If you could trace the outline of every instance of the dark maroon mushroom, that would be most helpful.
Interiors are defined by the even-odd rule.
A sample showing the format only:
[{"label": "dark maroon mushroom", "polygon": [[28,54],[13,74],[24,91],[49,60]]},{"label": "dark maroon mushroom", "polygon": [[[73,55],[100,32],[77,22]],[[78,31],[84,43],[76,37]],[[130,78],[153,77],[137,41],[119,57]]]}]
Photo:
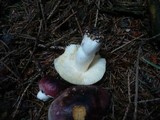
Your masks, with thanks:
[{"label": "dark maroon mushroom", "polygon": [[38,84],[39,86],[39,91],[37,95],[37,98],[41,100],[46,101],[50,98],[54,98],[58,96],[56,95],[59,95],[62,90],[63,92],[64,88],[65,90],[67,86],[65,86],[65,84],[60,81],[60,80],[55,77],[51,76],[46,76],[44,77],[40,80]]},{"label": "dark maroon mushroom", "polygon": [[100,120],[106,113],[108,109],[110,99],[109,94],[107,90],[103,88],[94,86],[76,86],[67,89],[58,97],[51,103],[48,113],[48,120]]}]

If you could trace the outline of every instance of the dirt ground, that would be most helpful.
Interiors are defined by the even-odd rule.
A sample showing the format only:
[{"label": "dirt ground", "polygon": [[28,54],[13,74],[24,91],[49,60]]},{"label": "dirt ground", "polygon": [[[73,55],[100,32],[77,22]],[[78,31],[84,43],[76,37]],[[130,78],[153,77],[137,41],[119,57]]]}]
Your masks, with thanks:
[{"label": "dirt ground", "polygon": [[46,120],[49,106],[53,100],[46,102],[39,101],[36,97],[38,90],[38,82],[43,75],[58,75],[54,68],[53,60],[64,52],[65,47],[70,44],[80,44],[82,38],[83,32],[86,27],[92,27],[96,26],[104,36],[104,41],[99,53],[102,57],[106,58],[107,64],[107,68],[106,73],[101,81],[96,86],[102,86],[109,90],[112,96],[110,107],[102,120],[158,120],[160,117],[160,51],[157,50],[157,46],[152,44],[153,40],[150,34],[151,30],[150,23],[151,19],[147,7],[148,5],[146,0],[96,0],[63,0],[4,0],[0,0],[0,81],[0,120]]}]

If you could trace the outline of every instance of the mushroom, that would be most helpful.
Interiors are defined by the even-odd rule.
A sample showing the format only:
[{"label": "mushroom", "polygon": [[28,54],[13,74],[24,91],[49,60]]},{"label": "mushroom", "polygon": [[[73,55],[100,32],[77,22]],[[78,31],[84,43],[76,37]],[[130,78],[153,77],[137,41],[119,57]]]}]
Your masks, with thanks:
[{"label": "mushroom", "polygon": [[100,87],[92,86],[74,86],[76,87],[72,87],[68,88],[59,96],[51,103],[48,113],[48,120],[101,120],[107,112],[109,107],[109,100],[110,102],[108,91],[105,89]]},{"label": "mushroom", "polygon": [[[39,88],[41,91],[43,90],[45,94],[50,96],[50,97],[54,98],[54,100],[51,104],[48,111],[48,120],[100,120],[106,113],[108,109],[110,101],[110,96],[107,90],[101,87],[91,86],[71,86],[68,88],[67,89],[68,85],[65,86],[64,84],[60,83],[58,79],[55,79],[55,77],[49,76],[50,77],[46,76],[40,80],[39,84]],[[47,99],[43,99],[41,97],[39,98],[43,101]]]},{"label": "mushroom", "polygon": [[46,101],[50,98],[54,98],[58,96],[56,95],[58,95],[60,91],[64,90],[66,88],[64,84],[55,77],[51,76],[45,76],[39,81],[38,86],[39,84],[39,91],[37,95],[37,98],[43,101]]},{"label": "mushroom", "polygon": [[105,72],[106,68],[106,61],[103,57],[102,59],[99,54],[95,54],[99,51],[102,41],[102,37],[99,33],[97,29],[90,30],[92,31],[86,30],[86,31],[83,37],[83,39],[81,45],[72,44],[66,47],[65,52],[60,56],[54,60],[54,65],[56,70],[63,79],[72,84],[81,85],[90,85],[95,83],[99,81],[103,76]]}]

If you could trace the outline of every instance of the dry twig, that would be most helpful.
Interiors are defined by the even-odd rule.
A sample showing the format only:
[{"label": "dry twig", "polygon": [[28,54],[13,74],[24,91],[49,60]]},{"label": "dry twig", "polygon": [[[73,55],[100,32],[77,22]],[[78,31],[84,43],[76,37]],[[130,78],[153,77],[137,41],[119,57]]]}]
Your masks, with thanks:
[{"label": "dry twig", "polygon": [[16,108],[12,115],[12,116],[14,119],[20,106],[22,100],[25,94],[34,81],[40,76],[39,72],[38,74],[36,74],[29,79],[28,81],[30,82],[26,87],[21,95],[17,101],[18,101],[17,106],[16,104]]},{"label": "dry twig", "polygon": [[134,113],[134,120],[137,120],[137,116],[138,104],[138,91],[139,85],[138,87],[139,83],[138,80],[139,82],[139,62],[141,51],[141,46],[140,44],[138,51],[138,53],[136,63],[136,71],[135,84],[135,92],[134,105],[135,106]]}]

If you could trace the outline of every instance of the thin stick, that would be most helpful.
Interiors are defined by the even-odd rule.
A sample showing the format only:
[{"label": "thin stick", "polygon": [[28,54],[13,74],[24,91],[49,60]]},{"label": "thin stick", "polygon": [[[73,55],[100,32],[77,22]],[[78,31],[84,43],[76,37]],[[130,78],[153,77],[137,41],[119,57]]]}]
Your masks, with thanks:
[{"label": "thin stick", "polygon": [[16,34],[17,37],[27,39],[32,40],[36,40],[36,37],[31,36],[27,34]]},{"label": "thin stick", "polygon": [[137,59],[136,64],[136,73],[135,86],[135,92],[134,105],[135,106],[134,113],[134,120],[137,120],[137,113],[138,103],[137,105],[138,101],[138,87],[139,81],[138,83],[139,75],[139,61],[141,50],[141,46],[140,44],[138,51]]},{"label": "thin stick", "polygon": [[129,41],[117,48],[111,51],[111,53],[115,53],[114,52],[121,49],[130,43],[136,40],[138,40],[145,35],[143,35],[142,33],[142,35],[138,37],[133,39],[134,40]]},{"label": "thin stick", "polygon": [[58,0],[57,4],[55,6],[51,12],[50,13],[48,17],[47,16],[47,20],[49,20],[53,14],[55,10],[56,10],[59,5],[61,1],[62,0]]},{"label": "thin stick", "polygon": [[143,100],[137,102],[139,103],[144,103],[153,102],[160,101],[160,98],[155,98],[155,99]]},{"label": "thin stick", "polygon": [[39,120],[43,109],[45,105],[43,102],[42,105],[39,110],[36,116],[35,120]]},{"label": "thin stick", "polygon": [[128,95],[129,105],[131,102],[131,94],[130,81],[130,74],[131,76],[130,72],[131,73],[129,69],[128,76]]},{"label": "thin stick", "polygon": [[149,38],[144,38],[140,40],[144,40],[147,41],[152,40],[160,36],[160,32],[159,34],[156,34],[156,35]]},{"label": "thin stick", "polygon": [[44,4],[43,6],[42,0],[39,0],[40,9],[41,11],[42,17],[44,24],[44,30],[46,34],[47,26],[46,19],[44,9]]},{"label": "thin stick", "polygon": [[115,105],[113,99],[112,100],[112,116],[111,114],[113,120],[114,118],[115,120]]},{"label": "thin stick", "polygon": [[6,59],[8,59],[6,58],[13,54],[17,52],[17,50],[12,50],[11,52],[7,53],[7,55],[1,58],[0,61],[1,62]]},{"label": "thin stick", "polygon": [[97,25],[98,17],[99,12],[100,0],[98,0],[98,8],[96,12],[96,17],[94,27],[98,26]]},{"label": "thin stick", "polygon": [[[30,63],[32,59],[33,55],[34,54],[31,54],[28,61],[27,62],[24,67],[21,73],[22,74],[23,74]],[[34,49],[33,47],[32,53],[34,53],[37,46],[37,40],[35,40]]]},{"label": "thin stick", "polygon": [[130,104],[129,103],[127,107],[126,110],[126,111],[122,120],[126,120],[128,112],[129,112]]},{"label": "thin stick", "polygon": [[32,51],[29,51],[32,56],[33,60],[33,61],[35,64],[38,71],[39,73],[40,71],[42,77],[43,75],[44,77],[45,73],[40,63],[35,56]]},{"label": "thin stick", "polygon": [[18,80],[19,78],[19,76],[12,70],[3,62],[1,60],[0,63],[4,65],[4,67],[8,69]]},{"label": "thin stick", "polygon": [[126,120],[128,112],[129,112],[129,110],[131,102],[131,95],[130,82],[130,74],[131,76],[130,72],[131,73],[129,69],[128,74],[128,97],[129,103],[127,107],[124,115],[122,120]]},{"label": "thin stick", "polygon": [[39,73],[33,76],[33,77],[28,80],[29,82],[30,80],[30,82],[24,90],[20,97],[16,106],[16,110],[14,111],[12,117],[13,115],[13,119],[15,117],[20,106],[22,100],[25,94],[28,89],[36,79],[37,78],[41,75]]},{"label": "thin stick", "polygon": [[22,71],[22,75],[23,74],[31,61],[33,57],[33,55],[35,51],[37,46],[40,33],[40,32],[42,28],[42,21],[40,19],[40,26],[38,32],[36,40],[35,38],[35,42],[31,55],[30,53],[30,57],[28,61]]},{"label": "thin stick", "polygon": [[56,27],[55,28],[53,31],[54,32],[56,30],[68,20],[77,12],[72,13],[69,17],[68,17],[61,23]]},{"label": "thin stick", "polygon": [[1,40],[0,41],[9,51],[9,48],[7,44]]},{"label": "thin stick", "polygon": [[160,66],[155,64],[152,62],[148,60],[143,57],[142,58],[141,57],[142,61],[154,67],[155,67],[155,68],[160,70]]},{"label": "thin stick", "polygon": [[[49,48],[55,50],[64,50],[66,48],[62,46],[50,46]],[[37,46],[42,48],[46,48],[46,49],[49,47],[42,44],[38,44]]]},{"label": "thin stick", "polygon": [[52,42],[50,42],[43,46],[49,47],[54,45],[60,42],[65,38],[73,34],[78,30],[76,29],[74,30],[69,33],[65,34],[61,37],[56,40],[55,40]]},{"label": "thin stick", "polygon": [[[81,34],[82,37],[83,35],[83,33],[80,25],[77,17],[76,14],[74,16],[77,24],[80,32]],[[73,9],[72,8],[72,13],[75,13]]]}]

